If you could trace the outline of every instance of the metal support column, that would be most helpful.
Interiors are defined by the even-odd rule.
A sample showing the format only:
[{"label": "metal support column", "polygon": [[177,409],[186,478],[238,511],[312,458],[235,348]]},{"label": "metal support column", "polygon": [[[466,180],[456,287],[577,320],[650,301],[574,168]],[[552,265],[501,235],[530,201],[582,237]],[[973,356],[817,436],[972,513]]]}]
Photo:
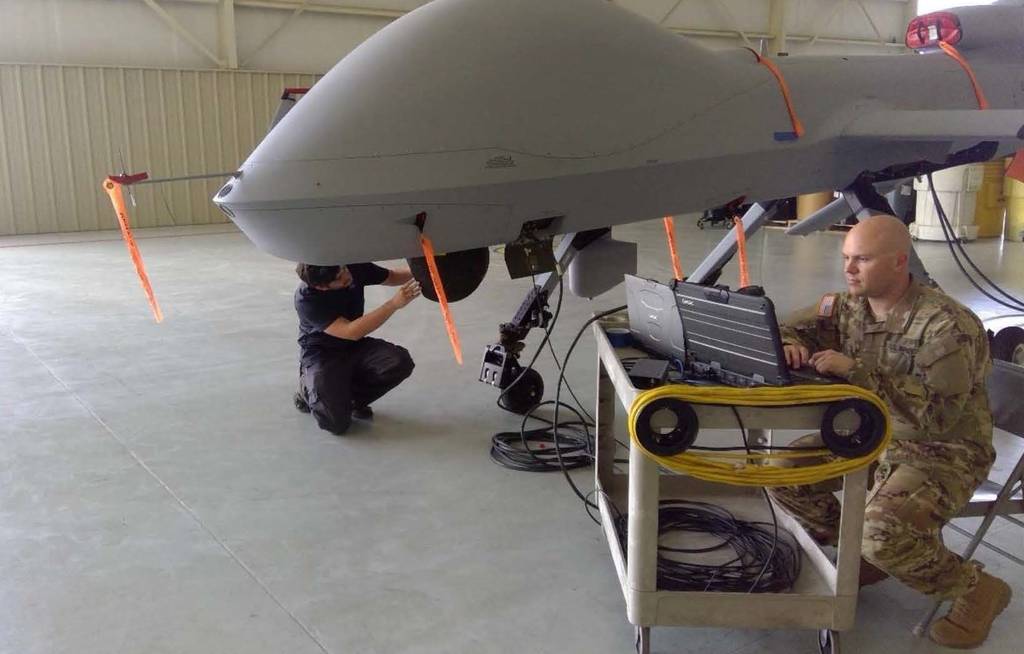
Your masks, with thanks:
[{"label": "metal support column", "polygon": [[234,0],[219,0],[218,9],[218,49],[221,60],[226,68],[235,69],[239,68]]}]

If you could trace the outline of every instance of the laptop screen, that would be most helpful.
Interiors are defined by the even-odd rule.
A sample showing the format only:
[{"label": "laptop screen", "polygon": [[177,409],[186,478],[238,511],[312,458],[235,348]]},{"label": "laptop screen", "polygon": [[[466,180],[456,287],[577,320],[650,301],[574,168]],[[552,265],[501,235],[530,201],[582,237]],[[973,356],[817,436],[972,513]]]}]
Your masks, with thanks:
[{"label": "laptop screen", "polygon": [[686,361],[686,347],[683,326],[677,309],[675,296],[671,287],[656,281],[626,274],[625,281],[629,321],[631,334],[635,343],[643,349],[654,354],[669,358],[676,358],[682,362]]},{"label": "laptop screen", "polygon": [[746,295],[722,289],[677,281],[675,285],[676,301],[686,337],[686,342],[691,364],[729,383],[783,385],[790,383],[773,303],[768,297]]}]

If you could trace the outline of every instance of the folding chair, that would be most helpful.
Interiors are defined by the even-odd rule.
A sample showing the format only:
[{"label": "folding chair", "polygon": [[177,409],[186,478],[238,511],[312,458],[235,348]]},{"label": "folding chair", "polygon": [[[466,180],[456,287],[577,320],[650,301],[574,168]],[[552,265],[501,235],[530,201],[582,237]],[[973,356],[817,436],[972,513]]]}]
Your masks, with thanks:
[{"label": "folding chair", "polygon": [[[971,500],[958,517],[985,517],[974,534],[951,524],[947,526],[964,535],[973,537],[962,555],[965,560],[969,560],[979,545],[983,545],[1024,566],[1023,560],[983,540],[995,517],[999,516],[1023,528],[1024,522],[1010,516],[1024,513],[1024,452],[1008,476],[1006,483],[1001,485],[990,480],[983,483],[974,493]],[[995,359],[992,371],[987,380],[987,388],[995,426],[1005,431],[1024,439],[1024,404],[1020,401],[1024,393],[1024,367]],[[924,634],[942,603],[937,602],[915,628],[914,633],[919,636]]]}]

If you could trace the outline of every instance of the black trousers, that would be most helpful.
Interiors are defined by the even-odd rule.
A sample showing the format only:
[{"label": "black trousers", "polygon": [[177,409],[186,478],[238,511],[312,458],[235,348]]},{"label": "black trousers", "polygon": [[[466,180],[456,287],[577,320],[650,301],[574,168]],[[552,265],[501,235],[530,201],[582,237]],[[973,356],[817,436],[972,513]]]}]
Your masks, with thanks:
[{"label": "black trousers", "polygon": [[409,377],[414,369],[414,363],[407,349],[379,339],[364,337],[345,350],[336,352],[305,353],[300,364],[300,386],[312,413],[321,428],[335,434],[345,434],[351,423],[353,406],[368,406]]}]

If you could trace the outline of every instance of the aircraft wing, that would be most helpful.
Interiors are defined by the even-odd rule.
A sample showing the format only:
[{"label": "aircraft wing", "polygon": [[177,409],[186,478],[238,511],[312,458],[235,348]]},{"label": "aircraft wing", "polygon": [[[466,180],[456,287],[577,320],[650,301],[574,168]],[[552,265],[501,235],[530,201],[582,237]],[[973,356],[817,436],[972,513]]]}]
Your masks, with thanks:
[{"label": "aircraft wing", "polygon": [[843,138],[901,141],[982,140],[1024,139],[1024,110],[973,110],[885,110],[866,113],[854,119],[841,134]]}]

